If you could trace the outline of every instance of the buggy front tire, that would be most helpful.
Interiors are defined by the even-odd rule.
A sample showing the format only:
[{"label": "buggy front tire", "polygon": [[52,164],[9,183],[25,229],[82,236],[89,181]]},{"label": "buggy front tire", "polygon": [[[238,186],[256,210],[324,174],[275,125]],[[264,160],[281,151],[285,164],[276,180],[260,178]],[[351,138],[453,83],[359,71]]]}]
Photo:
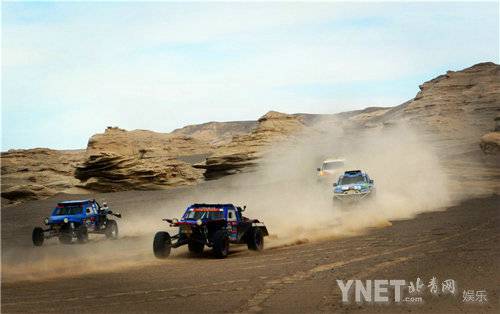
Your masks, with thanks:
[{"label": "buggy front tire", "polygon": [[219,230],[215,232],[213,240],[213,249],[214,255],[218,258],[226,258],[228,254],[229,250],[229,238],[227,234],[228,233],[223,230]]},{"label": "buggy front tire", "polygon": [[264,247],[264,238],[262,230],[259,228],[252,228],[249,232],[247,240],[247,243],[248,249],[256,251],[262,251]]},{"label": "buggy front tire", "polygon": [[115,220],[108,220],[106,224],[105,232],[106,238],[111,239],[113,240],[118,238],[119,231],[118,230],[118,226]]},{"label": "buggy front tire", "polygon": [[34,245],[37,246],[42,246],[44,242],[44,233],[43,229],[39,227],[35,227],[33,230],[32,235],[32,240]]},{"label": "buggy front tire", "polygon": [[154,237],[153,246],[153,250],[155,257],[162,259],[166,258],[170,255],[171,249],[171,238],[168,232],[166,232],[160,231],[162,232],[157,232]]}]

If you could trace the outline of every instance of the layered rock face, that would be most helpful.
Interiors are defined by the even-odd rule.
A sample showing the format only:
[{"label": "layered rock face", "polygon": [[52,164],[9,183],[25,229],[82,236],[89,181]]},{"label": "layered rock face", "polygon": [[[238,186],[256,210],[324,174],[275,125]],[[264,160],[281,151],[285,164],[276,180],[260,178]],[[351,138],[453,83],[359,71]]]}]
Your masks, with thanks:
[{"label": "layered rock face", "polygon": [[114,153],[122,155],[133,156],[140,158],[145,156],[149,157],[156,156],[171,156],[169,157],[209,153],[213,150],[212,146],[204,141],[187,136],[167,133],[161,133],[145,130],[138,130],[128,131],[115,127],[108,127],[103,134],[94,134],[89,140],[86,152],[89,155],[95,155],[105,152]]},{"label": "layered rock face", "polygon": [[380,116],[367,120],[368,123],[374,123],[381,122],[385,123],[405,121],[426,131],[436,133],[445,138],[459,140],[464,143],[477,147],[478,139],[491,128],[491,122],[500,111],[500,66],[493,63],[480,63],[466,69],[454,72],[450,71],[427,82],[420,86],[420,91],[415,98],[386,112]]},{"label": "layered rock face", "polygon": [[186,136],[160,133],[143,130],[128,131],[117,128],[108,128],[105,133],[92,136],[88,144],[85,161],[76,168],[75,177],[83,182],[78,185],[88,189],[101,191],[140,190],[162,189],[174,186],[196,184],[202,177],[202,171],[194,168],[189,164],[176,158],[178,157],[209,153],[214,149],[205,142]]},{"label": "layered rock face", "polygon": [[79,182],[74,176],[74,167],[84,159],[84,150],[70,151],[59,151],[42,148],[37,149],[19,150],[12,150],[1,154],[1,162],[2,160],[1,173],[2,189],[1,194],[2,198],[11,201],[16,201],[43,198],[60,192],[64,192],[72,188]]},{"label": "layered rock face", "polygon": [[257,161],[265,152],[271,144],[287,139],[303,131],[306,126],[299,116],[270,111],[259,119],[257,127],[249,134],[234,137],[232,141],[225,145],[218,147],[213,153],[204,163],[195,165],[196,168],[205,169],[206,171],[204,175],[206,179],[215,179],[223,176],[240,172],[244,169],[255,165]]},{"label": "layered rock face", "polygon": [[227,144],[236,136],[246,134],[252,131],[257,125],[257,121],[233,121],[231,122],[211,122],[195,125],[190,125],[173,131],[172,134],[189,136],[215,146],[219,146]]}]

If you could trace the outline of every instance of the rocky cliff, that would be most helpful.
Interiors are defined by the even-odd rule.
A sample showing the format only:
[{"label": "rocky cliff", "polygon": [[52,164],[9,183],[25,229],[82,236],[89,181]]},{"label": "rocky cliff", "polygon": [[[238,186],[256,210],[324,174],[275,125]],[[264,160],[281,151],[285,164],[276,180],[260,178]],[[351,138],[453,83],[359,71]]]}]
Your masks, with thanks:
[{"label": "rocky cliff", "polygon": [[200,124],[186,126],[182,128],[174,130],[172,134],[188,136],[211,144],[212,145],[217,146],[224,145],[230,142],[233,138],[235,136],[246,134],[252,131],[257,125],[257,121],[232,121],[230,122],[211,122]]},{"label": "rocky cliff", "polygon": [[211,156],[207,158],[205,162],[194,166],[197,168],[206,170],[204,174],[205,178],[210,179],[215,179],[225,175],[237,173],[256,164],[258,159],[264,154],[271,144],[287,139],[302,132],[306,126],[300,116],[293,115],[270,111],[259,119],[256,127],[251,133],[234,137],[232,141],[225,145],[218,147]]},{"label": "rocky cliff", "polygon": [[478,64],[460,71],[449,71],[419,86],[420,90],[415,98],[380,115],[366,120],[365,123],[375,124],[380,123],[397,123],[403,121],[429,132],[436,133],[445,138],[460,141],[476,147],[480,137],[491,129],[493,120],[500,111],[500,66],[490,62]]},{"label": "rocky cliff", "polygon": [[38,199],[71,189],[79,182],[74,176],[74,167],[84,159],[84,150],[66,151],[59,151],[42,148],[37,149],[17,150],[12,150],[1,154],[1,181],[2,185],[1,194],[2,198],[11,201],[16,201],[32,199]]},{"label": "rocky cliff", "polygon": [[82,182],[77,186],[100,191],[115,191],[136,189],[141,190],[162,189],[174,186],[196,184],[202,177],[202,171],[194,168],[189,164],[176,158],[186,156],[209,153],[214,149],[208,143],[187,136],[161,133],[143,130],[128,131],[117,128],[108,128],[104,133],[92,136],[88,143],[85,161],[76,168],[75,177]]}]

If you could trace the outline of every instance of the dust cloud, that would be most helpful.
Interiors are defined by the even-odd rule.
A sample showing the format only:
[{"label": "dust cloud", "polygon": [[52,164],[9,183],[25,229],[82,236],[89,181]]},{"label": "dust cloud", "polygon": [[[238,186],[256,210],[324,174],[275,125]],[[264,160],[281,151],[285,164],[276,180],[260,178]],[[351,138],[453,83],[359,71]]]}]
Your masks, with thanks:
[{"label": "dust cloud", "polygon": [[[369,227],[389,226],[391,220],[411,218],[421,212],[444,209],[458,200],[452,196],[452,188],[437,153],[427,135],[425,139],[417,131],[403,125],[384,128],[347,132],[335,127],[320,127],[275,146],[265,154],[257,168],[253,172],[226,177],[195,188],[188,194],[175,197],[176,211],[157,210],[165,216],[180,218],[183,208],[192,203],[233,203],[247,206],[246,216],[264,221],[273,237],[267,243],[271,245],[282,245],[324,238],[348,236],[361,233]],[[325,158],[344,157],[346,166],[338,172],[356,169],[366,171],[375,182],[376,194],[369,199],[347,206],[341,206],[333,202],[333,182],[338,176],[323,180],[319,180],[316,170]],[[140,233],[152,225],[151,216],[133,220],[135,224],[141,224],[139,228],[129,227]]]},{"label": "dust cloud", "polygon": [[[186,206],[193,203],[234,203],[241,206],[248,205],[244,215],[265,222],[271,235],[266,241],[266,247],[276,247],[328,238],[342,237],[359,234],[371,227],[389,226],[393,220],[411,218],[419,212],[437,210],[447,207],[455,201],[447,177],[431,144],[414,130],[404,126],[351,132],[331,127],[319,127],[282,144],[276,145],[264,155],[259,166],[251,172],[227,177],[188,188],[175,190],[163,194],[132,191],[124,194],[113,201],[109,200],[110,206],[122,204],[124,216],[119,222],[120,239],[108,242],[101,236],[93,236],[87,245],[60,245],[56,239],[47,241],[42,248],[27,247],[3,250],[2,259],[2,280],[37,280],[55,277],[90,273],[109,272],[126,268],[158,264],[186,263],[187,249],[181,248],[172,251],[173,256],[166,261],[156,260],[152,253],[152,239],[155,231],[164,230],[175,233],[161,218],[179,218]],[[345,161],[345,170],[358,169],[366,171],[375,182],[376,196],[347,207],[334,204],[332,184],[335,179],[319,180],[316,170],[324,158],[343,157]]]},{"label": "dust cloud", "polygon": [[[230,184],[220,185],[221,190],[210,195],[211,201],[225,201],[248,205],[248,216],[264,220],[271,234],[277,237],[279,245],[331,237],[342,237],[361,233],[369,227],[389,226],[391,220],[408,219],[421,212],[443,209],[456,201],[451,195],[451,187],[437,154],[428,139],[424,140],[416,131],[402,125],[389,128],[373,129],[351,133],[336,129],[321,128],[275,147],[264,157],[260,167],[253,173],[235,176]],[[346,206],[333,202],[333,189],[332,184],[338,176],[323,180],[319,180],[316,170],[325,158],[344,157],[346,167],[340,171],[359,169],[367,172],[375,182],[376,194],[371,198]]]}]

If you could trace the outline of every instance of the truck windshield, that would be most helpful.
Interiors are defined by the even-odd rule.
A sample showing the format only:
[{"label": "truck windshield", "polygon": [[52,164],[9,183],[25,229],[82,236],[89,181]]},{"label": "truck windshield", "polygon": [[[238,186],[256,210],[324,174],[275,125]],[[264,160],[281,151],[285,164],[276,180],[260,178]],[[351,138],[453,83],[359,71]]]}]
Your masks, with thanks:
[{"label": "truck windshield", "polygon": [[363,176],[359,175],[359,176],[348,177],[344,177],[340,179],[339,185],[346,185],[350,184],[363,183],[365,182],[365,178]]},{"label": "truck windshield", "polygon": [[222,211],[207,211],[199,210],[195,209],[195,210],[187,212],[184,218],[186,219],[190,219],[195,220],[202,219],[217,220],[224,219],[224,215]]},{"label": "truck windshield", "polygon": [[65,205],[56,207],[53,213],[53,215],[72,215],[81,214],[83,210],[83,206],[80,204],[77,204],[73,205]]}]

